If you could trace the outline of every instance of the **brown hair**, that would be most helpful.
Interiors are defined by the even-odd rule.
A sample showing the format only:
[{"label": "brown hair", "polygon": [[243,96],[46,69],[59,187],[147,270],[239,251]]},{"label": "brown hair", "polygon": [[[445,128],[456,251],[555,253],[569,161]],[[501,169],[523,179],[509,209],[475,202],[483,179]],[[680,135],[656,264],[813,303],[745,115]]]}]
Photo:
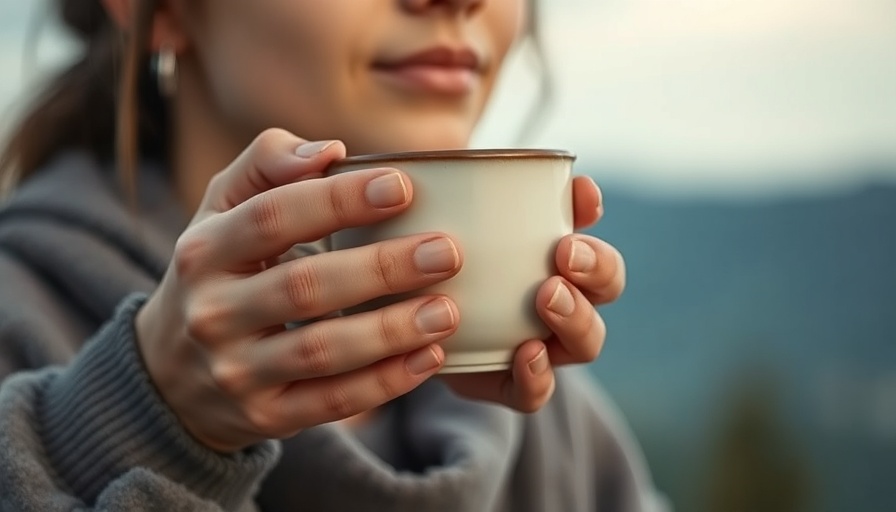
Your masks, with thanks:
[{"label": "brown hair", "polygon": [[78,60],[51,79],[34,99],[0,153],[0,183],[11,185],[36,171],[61,151],[75,149],[85,151],[100,163],[107,164],[116,161],[125,191],[133,195],[136,162],[139,156],[164,158],[166,150],[166,108],[155,87],[149,67],[150,57],[147,50],[152,16],[159,0],[137,0],[131,25],[125,35],[114,25],[99,0],[56,0],[55,5],[64,27],[83,43],[85,50]]},{"label": "brown hair", "polygon": [[[136,169],[138,158],[167,159],[167,110],[165,101],[160,95],[150,67],[151,59],[148,49],[152,22],[159,0],[135,0],[134,13],[127,31],[120,31],[99,0],[54,0],[63,25],[83,42],[86,49],[80,59],[53,78],[36,98],[21,120],[12,130],[10,139],[0,152],[0,192],[36,171],[61,151],[75,149],[85,151],[102,164],[115,163],[125,193],[133,200],[135,196]],[[527,36],[538,67],[540,95],[520,136],[527,135],[544,112],[551,96],[551,85],[537,27],[537,0],[529,0]]]}]

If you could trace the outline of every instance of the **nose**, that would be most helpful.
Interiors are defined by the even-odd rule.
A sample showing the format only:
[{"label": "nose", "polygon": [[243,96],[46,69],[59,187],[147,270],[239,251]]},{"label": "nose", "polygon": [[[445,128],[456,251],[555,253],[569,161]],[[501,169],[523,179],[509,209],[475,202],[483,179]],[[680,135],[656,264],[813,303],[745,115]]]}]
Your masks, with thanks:
[{"label": "nose", "polygon": [[440,8],[469,15],[474,13],[480,9],[486,0],[399,0],[403,8],[412,13],[421,13],[431,9]]}]

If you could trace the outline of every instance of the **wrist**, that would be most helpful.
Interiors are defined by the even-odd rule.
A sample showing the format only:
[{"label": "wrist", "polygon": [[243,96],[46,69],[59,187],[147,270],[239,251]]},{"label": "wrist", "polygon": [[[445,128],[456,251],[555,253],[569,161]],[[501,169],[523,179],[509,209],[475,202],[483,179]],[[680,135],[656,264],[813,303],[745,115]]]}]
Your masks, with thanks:
[{"label": "wrist", "polygon": [[161,299],[162,291],[160,286],[147,300],[135,315],[134,324],[138,353],[150,381],[164,402],[187,433],[204,446],[219,452],[226,452],[206,442],[191,423],[185,407],[180,404],[190,404],[187,389],[190,383],[184,377],[190,375],[185,349],[189,344],[177,342],[177,336],[183,335],[165,327],[167,323],[161,320],[164,316],[160,309],[165,301]]},{"label": "wrist", "polygon": [[199,348],[188,339],[183,328],[174,329],[166,326],[172,324],[183,326],[183,322],[163,322],[161,318],[171,318],[163,310],[163,305],[172,303],[171,299],[166,299],[160,289],[150,296],[137,313],[134,322],[138,352],[151,382],[160,396],[184,430],[198,443],[209,449],[222,454],[229,454],[241,451],[263,440],[254,438],[237,441],[218,438],[208,427],[229,423],[224,419],[209,418],[215,414],[202,404],[215,404],[221,397],[213,395],[199,376],[203,373],[197,370],[205,365],[205,359]]}]

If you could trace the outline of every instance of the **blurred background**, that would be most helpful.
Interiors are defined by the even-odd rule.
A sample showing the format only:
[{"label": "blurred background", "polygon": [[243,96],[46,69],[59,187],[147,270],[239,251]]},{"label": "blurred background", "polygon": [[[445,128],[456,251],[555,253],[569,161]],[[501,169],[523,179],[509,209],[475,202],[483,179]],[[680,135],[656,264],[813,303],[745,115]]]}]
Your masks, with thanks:
[{"label": "blurred background", "polygon": [[[657,485],[680,512],[896,511],[896,152],[896,0],[544,0],[541,21],[554,89],[553,102],[526,145],[570,149],[578,154],[577,171],[593,175],[603,187],[608,214],[591,232],[617,245],[628,259],[629,289],[618,303],[603,309],[610,335],[601,359],[589,369],[616,399],[643,446]],[[0,135],[21,104],[15,99],[76,49],[50,23],[29,51],[28,38],[46,10],[43,2],[0,1]],[[513,57],[475,142],[484,147],[519,145],[517,134],[533,104],[541,101],[531,59],[523,51]]]}]

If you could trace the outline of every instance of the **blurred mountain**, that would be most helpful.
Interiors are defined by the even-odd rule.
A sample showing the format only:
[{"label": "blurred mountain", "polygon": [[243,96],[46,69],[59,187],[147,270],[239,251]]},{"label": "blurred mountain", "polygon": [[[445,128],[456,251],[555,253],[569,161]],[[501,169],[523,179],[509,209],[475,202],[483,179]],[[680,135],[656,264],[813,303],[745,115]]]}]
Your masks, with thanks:
[{"label": "blurred mountain", "polygon": [[706,494],[708,460],[719,460],[713,449],[730,414],[731,397],[746,385],[772,389],[787,439],[804,455],[815,497],[813,510],[892,510],[891,476],[896,475],[896,186],[883,184],[823,197],[779,198],[768,200],[649,199],[619,190],[604,190],[607,216],[590,232],[615,244],[627,258],[628,288],[619,302],[601,309],[610,330],[602,356],[590,370],[610,390],[638,434],[659,483],[683,510],[700,510],[699,496]]}]

